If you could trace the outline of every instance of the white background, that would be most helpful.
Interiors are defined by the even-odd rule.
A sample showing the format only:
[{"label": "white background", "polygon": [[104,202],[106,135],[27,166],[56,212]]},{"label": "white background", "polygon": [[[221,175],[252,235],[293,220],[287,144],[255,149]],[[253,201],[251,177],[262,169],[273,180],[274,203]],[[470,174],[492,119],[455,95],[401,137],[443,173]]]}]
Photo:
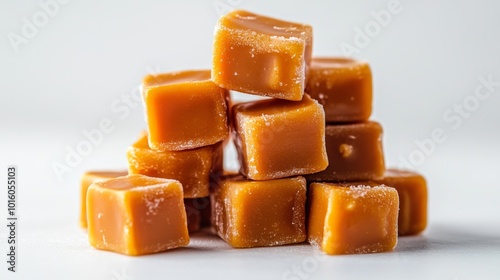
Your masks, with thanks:
[{"label": "white background", "polygon": [[[68,1],[48,18],[31,36],[16,47],[9,40],[14,35],[23,36],[23,26],[44,11],[39,4],[47,1],[4,1],[0,2],[0,167],[1,181],[6,183],[6,165],[15,164],[19,170],[18,212],[19,222],[18,274],[6,273],[6,226],[0,227],[0,260],[0,279],[38,279],[51,277],[65,279],[177,279],[185,272],[190,278],[219,275],[224,279],[244,278],[297,279],[333,278],[416,279],[500,279],[500,178],[500,87],[496,86],[488,97],[474,104],[474,91],[480,84],[480,77],[500,82],[500,6],[498,1],[419,1],[401,0],[399,9],[383,27],[374,28],[374,14],[387,8],[389,1],[251,1],[247,0],[185,1]],[[420,237],[402,239],[395,253],[359,256],[323,257],[306,245],[240,250],[233,250],[216,238],[199,236],[194,238],[190,247],[158,255],[134,258],[94,250],[87,245],[85,232],[78,227],[79,177],[88,169],[118,169],[126,167],[125,149],[145,126],[142,104],[123,101],[133,94],[146,73],[210,67],[213,28],[219,15],[215,7],[224,5],[244,9],[284,19],[311,24],[314,28],[314,55],[343,55],[341,46],[348,44],[359,49],[353,56],[370,62],[374,77],[374,119],[383,124],[386,159],[389,166],[398,166],[403,158],[422,153],[416,143],[430,137],[433,130],[442,129],[447,139],[438,143],[423,157],[413,158],[414,168],[427,177],[430,191],[430,228]],[[104,134],[102,141],[58,179],[53,169],[54,162],[66,164],[67,149],[75,149],[85,138],[82,131],[96,129],[103,119],[110,119],[114,128],[112,132]],[[443,114],[465,101],[469,102],[467,114],[452,122],[443,118]],[[368,43],[356,44],[357,29],[373,28]],[[6,217],[6,186],[0,196],[0,217]],[[294,266],[301,268],[306,274],[287,274]],[[230,158],[226,164],[234,165]]]}]

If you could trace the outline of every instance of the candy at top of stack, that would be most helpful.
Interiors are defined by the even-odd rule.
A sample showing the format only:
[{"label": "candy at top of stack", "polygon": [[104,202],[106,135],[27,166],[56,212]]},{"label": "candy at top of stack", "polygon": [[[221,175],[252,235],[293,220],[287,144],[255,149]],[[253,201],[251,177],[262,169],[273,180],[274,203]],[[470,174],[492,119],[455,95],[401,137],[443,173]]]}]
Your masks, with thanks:
[{"label": "candy at top of stack", "polygon": [[246,93],[277,98],[297,101],[302,99],[304,92],[305,84],[312,53],[312,26],[284,21],[255,14],[244,11],[238,10],[228,13],[220,18],[215,28],[213,51],[212,80],[221,87]]}]

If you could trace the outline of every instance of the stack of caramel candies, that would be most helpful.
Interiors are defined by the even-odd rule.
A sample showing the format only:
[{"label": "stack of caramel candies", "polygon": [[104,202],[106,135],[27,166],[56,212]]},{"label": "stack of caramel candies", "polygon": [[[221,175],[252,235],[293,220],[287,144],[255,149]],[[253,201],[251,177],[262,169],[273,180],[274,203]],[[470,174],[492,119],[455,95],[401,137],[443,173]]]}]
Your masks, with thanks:
[{"label": "stack of caramel candies", "polygon": [[[382,144],[382,126],[370,118],[372,107],[372,82],[371,69],[367,63],[346,58],[312,56],[312,26],[284,21],[243,11],[233,11],[220,18],[215,28],[212,69],[148,75],[143,81],[144,102],[148,129],[127,150],[128,172],[88,172],[82,178],[82,225],[88,228],[90,244],[97,248],[132,255],[148,254],[188,245],[190,234],[206,226],[233,247],[242,248],[291,244],[307,241],[327,254],[346,254],[391,251],[396,247],[398,235],[416,235],[425,229],[427,220],[427,191],[425,178],[413,172],[385,168]],[[223,170],[223,151],[230,138],[236,146],[240,167],[239,173]],[[258,101],[232,104],[230,91],[262,96]]]}]

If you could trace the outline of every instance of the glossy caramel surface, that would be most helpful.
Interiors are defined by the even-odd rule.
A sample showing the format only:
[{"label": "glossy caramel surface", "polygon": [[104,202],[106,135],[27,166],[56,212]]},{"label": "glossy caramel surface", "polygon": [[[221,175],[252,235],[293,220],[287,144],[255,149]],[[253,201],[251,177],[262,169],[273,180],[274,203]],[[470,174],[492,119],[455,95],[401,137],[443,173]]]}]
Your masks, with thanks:
[{"label": "glossy caramel surface", "polygon": [[185,246],[189,243],[189,239],[183,199],[182,186],[178,181],[158,178],[153,178],[141,175],[130,175],[97,182],[91,185],[87,194],[87,211],[89,243],[97,249],[112,251],[128,255],[140,255],[159,252],[174,248]]},{"label": "glossy caramel surface", "polygon": [[221,17],[215,27],[213,49],[212,78],[215,83],[224,88],[252,94],[297,101],[301,99],[304,93],[305,83],[311,58],[312,46],[312,26],[284,21],[255,14],[240,10],[235,10]]},{"label": "glossy caramel surface", "polygon": [[210,177],[212,173],[221,172],[222,168],[223,148],[221,143],[194,149],[179,151],[166,151],[162,152],[149,149],[147,133],[142,133],[138,140],[132,146],[127,149],[127,155],[129,174],[140,174],[155,177],[178,180],[182,183],[184,191],[184,197],[189,198],[209,196]]},{"label": "glossy caramel surface", "polygon": [[350,124],[326,125],[326,146],[329,164],[325,171],[305,176],[307,179],[313,181],[344,181],[371,180],[381,178],[385,171],[385,166],[382,142],[382,136],[383,130],[379,123],[372,121]]},{"label": "glossy caramel surface", "polygon": [[397,191],[393,188],[369,182],[359,183],[311,183],[308,196],[310,208],[308,224],[308,240],[314,246],[331,255],[344,254],[357,254],[390,251],[394,249],[397,243],[398,213],[399,202]]},{"label": "glossy caramel surface", "polygon": [[274,246],[302,242],[306,239],[305,216],[306,190],[306,180],[302,177],[298,177],[265,181],[255,181],[244,179],[241,175],[221,180],[220,186],[212,195],[212,216],[214,228],[218,235],[232,246],[238,248],[243,248],[263,246]]},{"label": "glossy caramel surface", "polygon": [[82,176],[80,186],[80,226],[83,228],[87,228],[86,204],[87,191],[91,184],[98,181],[127,175],[129,171],[123,170],[125,171],[91,171],[85,172]]},{"label": "glossy caramel surface", "polygon": [[149,144],[151,149],[159,151],[176,151],[197,148],[214,144],[227,138],[229,131],[227,112],[228,108],[227,100],[228,92],[214,84],[210,79],[210,71],[206,70],[168,73],[145,77],[143,83],[143,93],[149,137]]},{"label": "glossy caramel surface", "polygon": [[333,57],[312,58],[308,80],[305,91],[313,98],[319,101],[324,107],[327,122],[355,122],[366,121],[370,117],[372,110],[372,76],[369,64],[365,62],[347,58]]},{"label": "glossy caramel surface", "polygon": [[398,231],[400,236],[413,235],[421,233],[427,227],[427,215],[428,195],[427,184],[425,179],[422,175],[412,171],[401,170],[397,169],[387,169],[384,175],[384,178],[377,180],[377,182],[393,187],[397,190],[399,196],[400,204],[398,224]]},{"label": "glossy caramel surface", "polygon": [[267,180],[313,173],[324,170],[328,164],[325,145],[325,131],[324,112],[321,106],[316,101],[305,95],[303,99],[298,102],[274,99],[243,103],[233,106],[233,134],[241,166],[241,172],[251,179],[256,180]]}]

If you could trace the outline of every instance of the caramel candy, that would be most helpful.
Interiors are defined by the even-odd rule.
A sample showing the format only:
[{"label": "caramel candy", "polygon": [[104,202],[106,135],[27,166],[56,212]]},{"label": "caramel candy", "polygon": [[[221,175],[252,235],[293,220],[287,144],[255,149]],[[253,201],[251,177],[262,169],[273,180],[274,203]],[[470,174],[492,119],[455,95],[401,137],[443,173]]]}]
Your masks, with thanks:
[{"label": "caramel candy", "polygon": [[205,197],[201,198],[184,199],[186,213],[188,225],[188,229],[189,233],[193,233],[199,231],[203,227],[210,226],[210,216],[207,216],[206,212],[210,213],[211,209],[210,208],[210,197]]},{"label": "caramel candy", "polygon": [[209,196],[210,176],[211,172],[217,172],[222,169],[222,158],[223,148],[222,143],[195,149],[179,151],[169,151],[161,152],[150,149],[148,145],[147,133],[143,133],[137,142],[127,149],[127,156],[130,174],[140,174],[155,177],[178,180],[182,183],[184,190],[184,197],[189,198]]},{"label": "caramel candy", "polygon": [[224,88],[259,95],[291,100],[301,100],[304,92],[306,77],[311,58],[312,48],[312,26],[283,21],[240,10],[236,10],[225,15],[220,18],[215,28],[215,35],[213,47],[213,57],[212,78],[215,83]]},{"label": "caramel candy", "polygon": [[241,166],[241,172],[249,178],[256,180],[266,180],[313,173],[324,170],[328,165],[328,161],[325,146],[325,129],[324,112],[321,105],[306,94],[303,99],[297,102],[275,99],[263,100],[238,104],[233,107],[233,128],[235,142]]},{"label": "caramel candy", "polygon": [[212,211],[214,226],[218,235],[232,246],[238,248],[265,246],[272,246],[303,242],[306,238],[305,221],[306,184],[304,177],[299,177],[265,181],[255,181],[247,180],[240,176],[233,176],[223,180],[220,186],[212,196]]},{"label": "caramel candy", "polygon": [[350,184],[324,183],[311,183],[309,191],[310,209],[308,225],[308,240],[314,246],[331,255],[361,253],[371,253],[389,251],[393,250],[397,243],[398,232],[397,228],[398,218],[398,208],[399,204],[397,191],[393,188],[373,183],[354,183]]},{"label": "caramel candy", "polygon": [[325,171],[306,176],[309,181],[341,181],[370,180],[380,178],[383,176],[385,169],[382,141],[382,128],[378,122],[371,121],[363,123],[336,125],[326,125],[326,146],[329,164]]},{"label": "caramel candy", "polygon": [[87,228],[86,204],[87,190],[92,183],[102,180],[113,178],[127,175],[128,171],[89,171],[84,173],[81,179],[81,183],[80,204],[81,205],[80,210],[80,227]]},{"label": "caramel candy", "polygon": [[214,84],[210,79],[210,70],[204,71],[187,71],[145,76],[143,83],[143,91],[149,135],[149,144],[151,149],[161,151],[176,151],[196,148],[214,144],[225,139],[228,135],[227,102],[228,92]]},{"label": "caramel candy", "polygon": [[141,175],[127,175],[94,183],[89,187],[87,195],[87,210],[89,242],[94,248],[130,255],[140,255],[158,252],[187,245],[189,241],[186,218],[186,213],[184,207],[182,186],[178,181],[158,178],[153,178]]},{"label": "caramel candy", "polygon": [[377,180],[377,182],[393,187],[397,190],[399,197],[400,205],[398,223],[398,232],[400,236],[412,235],[420,233],[426,228],[427,222],[427,186],[425,178],[421,175],[414,172],[395,169],[387,169],[383,179]]},{"label": "caramel candy", "polygon": [[347,58],[329,57],[331,58],[313,58],[311,64],[308,81],[306,85],[306,92],[313,98],[317,100],[323,105],[327,122],[353,122],[366,121],[370,117],[372,110],[372,75],[368,63]]}]

